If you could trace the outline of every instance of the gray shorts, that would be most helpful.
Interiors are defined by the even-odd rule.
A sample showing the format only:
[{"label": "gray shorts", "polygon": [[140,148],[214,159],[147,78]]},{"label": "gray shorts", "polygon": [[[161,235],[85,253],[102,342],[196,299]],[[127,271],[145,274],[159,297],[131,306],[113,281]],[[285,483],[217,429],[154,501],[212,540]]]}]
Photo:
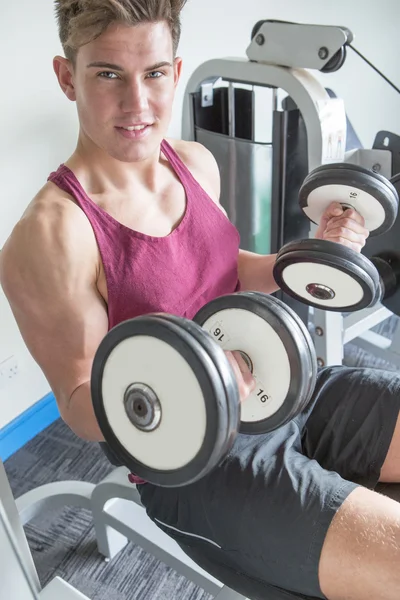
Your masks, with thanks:
[{"label": "gray shorts", "polygon": [[359,485],[375,488],[392,438],[400,407],[400,376],[393,372],[363,368],[329,367],[319,373],[313,401],[309,408],[290,423],[275,432],[257,436],[239,435],[229,455],[219,467],[200,481],[182,488],[162,488],[147,484],[138,486],[142,501],[151,519],[165,532],[172,537],[191,558],[220,581],[253,600],[273,600],[293,598],[293,592],[300,597],[324,598],[319,585],[318,568],[323,542],[332,519],[348,495]]}]

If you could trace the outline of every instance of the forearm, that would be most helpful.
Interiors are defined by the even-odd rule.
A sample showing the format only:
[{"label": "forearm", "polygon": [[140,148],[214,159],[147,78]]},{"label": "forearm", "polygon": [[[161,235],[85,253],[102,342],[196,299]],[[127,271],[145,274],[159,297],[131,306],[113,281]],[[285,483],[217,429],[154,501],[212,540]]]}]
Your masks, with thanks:
[{"label": "forearm", "polygon": [[87,381],[75,390],[68,402],[62,410],[60,410],[62,418],[65,422],[76,435],[81,438],[90,441],[96,442],[105,441],[96,419],[91,398],[91,394],[90,381]]},{"label": "forearm", "polygon": [[239,273],[239,279],[241,283],[241,289],[244,291],[259,291],[267,294],[271,294],[275,292],[279,289],[273,277],[273,268],[276,258],[276,254],[268,255],[262,255],[243,250],[239,250],[239,257],[238,265]]}]

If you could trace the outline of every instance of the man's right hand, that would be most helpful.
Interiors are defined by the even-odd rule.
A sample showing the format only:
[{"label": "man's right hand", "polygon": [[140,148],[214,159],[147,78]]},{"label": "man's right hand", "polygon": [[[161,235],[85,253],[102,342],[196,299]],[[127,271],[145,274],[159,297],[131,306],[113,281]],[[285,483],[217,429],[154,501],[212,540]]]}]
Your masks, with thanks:
[{"label": "man's right hand", "polygon": [[240,397],[240,401],[242,402],[256,389],[256,382],[246,362],[238,351],[224,351],[231,365],[235,375],[238,386]]}]

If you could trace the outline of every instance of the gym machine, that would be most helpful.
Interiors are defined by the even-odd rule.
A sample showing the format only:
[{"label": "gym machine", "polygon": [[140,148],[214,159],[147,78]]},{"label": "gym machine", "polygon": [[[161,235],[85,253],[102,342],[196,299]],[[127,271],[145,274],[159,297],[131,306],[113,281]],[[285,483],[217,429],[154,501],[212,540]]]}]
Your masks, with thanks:
[{"label": "gym machine", "polygon": [[[343,67],[349,47],[366,60],[353,46],[353,34],[347,28],[264,20],[254,26],[245,58],[225,58],[209,60],[198,67],[189,80],[185,91],[182,121],[182,138],[200,142],[213,153],[221,171],[221,204],[241,234],[241,248],[260,253],[276,253],[289,242],[306,238],[316,229],[299,204],[299,193],[306,176],[321,166],[347,164],[389,180],[400,171],[400,137],[384,130],[377,134],[372,149],[364,149],[346,114],[343,100],[336,97],[333,91],[322,86],[311,70],[331,73]],[[345,343],[352,341],[391,362],[400,365],[400,331],[396,333],[390,348],[390,341],[369,330],[394,314],[395,293],[390,303],[377,302],[353,312],[322,310],[280,290],[276,295],[295,310],[310,329],[320,366],[342,363]],[[363,252],[367,257],[380,253],[400,236],[400,225],[397,220],[385,236],[369,238]],[[372,65],[368,63],[398,91],[396,87]]]},{"label": "gym machine", "polygon": [[[97,484],[81,481],[58,481],[37,487],[14,499],[4,466],[0,459],[0,597],[9,600],[90,600],[87,597],[59,576],[55,576],[46,586],[42,587],[23,527],[38,515],[51,513],[65,506],[72,506],[91,511],[99,554],[108,563],[131,541],[187,579],[203,589],[217,600],[248,600],[243,596],[228,588],[189,558],[174,541],[156,526],[147,515],[136,489],[128,480],[128,470],[124,467],[117,468]],[[277,597],[270,600],[282,600]]]},{"label": "gym machine", "polygon": [[3,464],[0,459],[0,559],[1,563],[0,574],[0,597],[5,600],[55,600],[90,600],[59,576],[55,577],[44,587],[41,586],[25,534],[18,509],[11,490]]},{"label": "gym machine", "polygon": [[[318,69],[325,72],[334,71],[343,65],[353,35],[346,28],[303,25],[262,20],[255,26],[247,53],[249,59],[221,59],[205,63],[191,76],[184,102],[183,138],[202,142],[214,153],[222,171],[222,203],[241,234],[243,248],[259,252],[276,252],[292,240],[309,236],[310,222],[299,206],[298,194],[305,177],[318,166],[340,162],[348,162],[381,174],[388,179],[400,171],[397,137],[387,131],[377,135],[373,150],[363,150],[345,114],[343,102],[321,86],[307,69]],[[57,482],[33,489],[14,501],[0,460],[0,550],[15,577],[8,580],[10,595],[21,598],[85,598],[58,577],[42,591],[22,527],[38,513],[66,505],[75,505],[92,511],[99,552],[110,561],[130,539],[220,600],[244,600],[249,593],[240,576],[228,588],[212,575],[212,568],[204,570],[148,518],[135,486],[128,481],[128,468],[119,467],[97,485],[76,481]],[[340,362],[343,344],[391,315],[392,311],[381,303],[343,317],[341,313],[311,308],[289,295],[281,294],[288,308],[271,303],[280,313],[279,329],[284,322],[289,326],[286,331],[298,340],[282,340],[288,353],[300,348],[303,354],[298,361],[313,374],[306,387],[306,371],[300,376],[304,391],[301,402],[307,402],[315,374],[315,355],[302,320],[308,325],[310,310],[315,325],[321,323],[322,336],[313,334],[318,357],[326,363]],[[271,139],[267,142],[256,142],[255,106],[257,85],[271,91],[272,118],[269,124]],[[386,247],[396,247],[400,236],[397,220],[385,237],[391,236]],[[269,600],[296,599],[297,595],[271,589]],[[141,417],[132,413],[133,396],[128,394],[124,419]],[[381,236],[368,243],[369,257],[381,251],[376,245]],[[398,498],[399,486],[386,486],[382,493]],[[208,306],[198,318],[201,325],[209,319]],[[329,335],[329,348],[324,331],[333,324],[335,328]],[[98,379],[102,376],[104,361],[100,355]],[[340,326],[330,321],[330,317],[341,317]],[[237,414],[227,417],[237,424]],[[288,95],[283,98],[278,97],[281,89]],[[249,348],[247,359],[255,359]],[[222,308],[215,305],[213,314]],[[298,399],[291,396],[296,407]],[[142,429],[149,425],[141,421]],[[229,432],[229,422],[224,433]]]}]

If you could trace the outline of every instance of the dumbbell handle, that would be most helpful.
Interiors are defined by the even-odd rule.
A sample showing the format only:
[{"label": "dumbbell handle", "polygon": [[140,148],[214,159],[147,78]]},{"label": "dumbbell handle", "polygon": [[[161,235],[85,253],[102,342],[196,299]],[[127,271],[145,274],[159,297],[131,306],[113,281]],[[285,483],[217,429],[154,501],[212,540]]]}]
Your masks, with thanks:
[{"label": "dumbbell handle", "polygon": [[347,209],[355,210],[358,214],[359,210],[358,212],[351,204],[347,203],[345,203],[341,202],[340,204],[344,211],[349,210]]}]

